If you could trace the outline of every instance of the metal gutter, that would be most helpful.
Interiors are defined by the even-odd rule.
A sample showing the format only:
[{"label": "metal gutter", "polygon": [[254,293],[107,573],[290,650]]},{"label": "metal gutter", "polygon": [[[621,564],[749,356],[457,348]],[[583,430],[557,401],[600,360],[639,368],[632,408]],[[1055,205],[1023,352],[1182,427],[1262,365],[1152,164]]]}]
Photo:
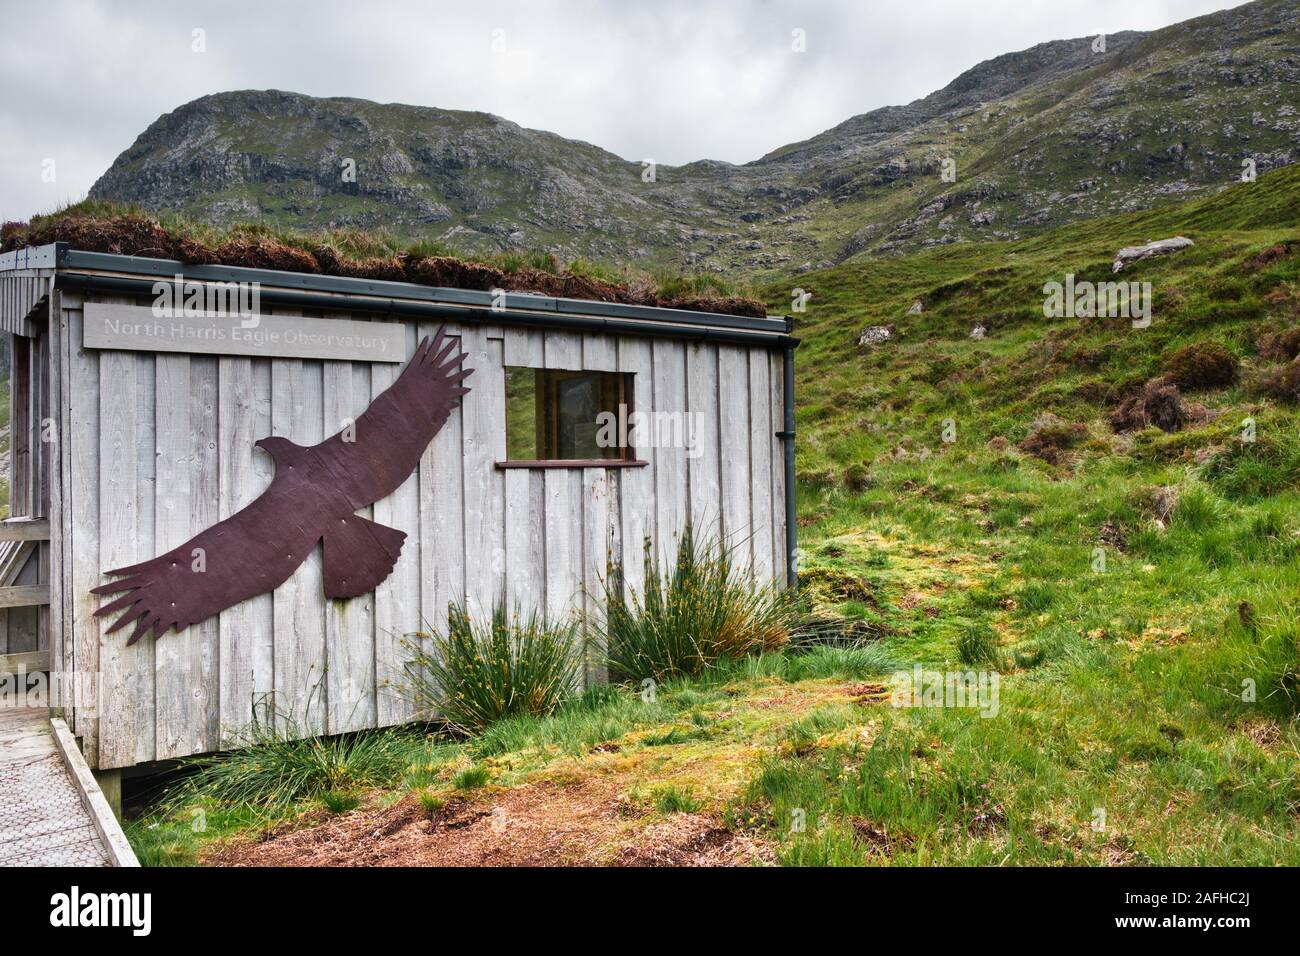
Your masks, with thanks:
[{"label": "metal gutter", "polygon": [[[342,310],[380,315],[413,317],[584,331],[594,333],[617,333],[730,343],[769,348],[792,348],[799,340],[784,334],[706,325],[664,321],[645,321],[554,311],[492,307],[490,294],[483,303],[459,303],[347,293],[328,293],[262,286],[259,290],[260,300],[301,308]],[[69,290],[97,289],[129,295],[150,296],[157,280],[125,276],[60,271],[55,278],[57,286]],[[405,289],[418,287],[402,283],[375,283]],[[515,296],[516,302],[534,297]],[[187,280],[200,281],[191,274]],[[566,303],[574,300],[553,300]]]},{"label": "metal gutter", "polygon": [[783,348],[784,410],[783,430],[776,435],[784,442],[785,500],[787,537],[786,544],[786,575],[787,587],[798,588],[797,545],[797,514],[795,448],[794,345],[788,345]]},{"label": "metal gutter", "polygon": [[[430,303],[492,307],[495,296],[489,291],[424,286],[412,283],[220,265],[196,265],[170,260],[74,250],[55,243],[57,268],[73,272],[94,273],[101,272],[169,279],[182,274],[186,280],[200,282],[252,282],[285,290],[365,296]],[[792,319],[783,316],[753,317],[548,296],[517,292],[504,292],[502,304],[508,309],[589,315],[630,320],[785,334],[792,330]],[[38,247],[43,254],[52,247]]]},{"label": "metal gutter", "polygon": [[43,246],[21,248],[0,255],[0,271],[7,271],[29,269],[54,269],[57,264],[58,244],[48,244]]}]

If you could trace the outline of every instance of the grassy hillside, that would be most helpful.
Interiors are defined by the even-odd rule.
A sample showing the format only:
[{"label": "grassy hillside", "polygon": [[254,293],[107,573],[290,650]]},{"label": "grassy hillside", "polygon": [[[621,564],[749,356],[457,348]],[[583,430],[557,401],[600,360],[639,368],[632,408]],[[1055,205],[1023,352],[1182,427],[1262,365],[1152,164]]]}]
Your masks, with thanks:
[{"label": "grassy hillside", "polygon": [[[1294,359],[1288,388],[1276,384],[1288,365],[1270,357],[1269,332],[1297,328],[1300,300],[1300,170],[1286,170],[1183,207],[1081,224],[1020,243],[939,251],[798,277],[813,296],[801,328],[799,430],[800,519],[805,576],[825,603],[867,622],[892,652],[937,667],[994,667],[1004,672],[1000,716],[928,708],[887,712],[871,748],[852,747],[775,760],[756,785],[777,816],[797,804],[844,814],[854,807],[913,841],[915,860],[978,862],[1061,860],[1181,863],[1294,862],[1300,777],[1297,767],[1296,673],[1300,663],[1300,423]],[[1178,233],[1197,242],[1191,250],[1131,266],[1121,277],[1152,282],[1155,304],[1151,327],[1136,330],[1127,319],[1045,320],[1042,286],[1067,274],[1104,281],[1117,248]],[[1221,388],[1182,388],[1189,423],[1178,431],[1116,431],[1110,416],[1189,343],[1220,343],[1240,364],[1235,383]],[[789,841],[797,859],[864,858],[872,849],[850,830],[832,826],[822,840]],[[996,839],[962,830],[963,787],[986,791],[1004,832]],[[895,337],[872,348],[857,345],[859,331],[867,325],[895,325]],[[1103,808],[1112,839],[1091,829],[1096,808]],[[771,289],[771,303],[789,302],[786,289]],[[1243,700],[1243,681],[1254,681],[1255,700]]]},{"label": "grassy hillside", "polygon": [[[957,419],[962,440],[946,451],[951,456],[998,435],[1017,442],[1035,415],[1050,411],[1065,417],[1096,418],[1135,385],[1161,372],[1161,359],[1179,346],[1199,341],[1220,341],[1245,363],[1245,380],[1258,370],[1257,341],[1266,331],[1295,325],[1300,243],[1300,169],[1288,168],[1177,208],[1083,222],[1022,242],[945,247],[911,256],[854,263],[790,279],[767,290],[770,308],[790,312],[793,287],[813,293],[805,313],[798,316],[799,473],[811,485],[842,478],[844,469],[864,465],[907,440],[941,453],[940,419]],[[1063,280],[1068,272],[1078,280],[1150,282],[1155,296],[1151,328],[1136,330],[1125,320],[1045,319],[1043,284]],[[1145,260],[1114,276],[1110,267],[1119,248],[1177,234],[1193,239],[1196,247],[1172,256]],[[1201,397],[1226,414],[1257,409],[1247,387]],[[895,326],[894,338],[875,349],[858,346],[859,333],[867,326]],[[1217,431],[1192,430],[1173,441],[1188,448],[1206,446]],[[976,325],[987,330],[982,340],[970,338]],[[907,314],[918,300],[924,311]],[[1264,408],[1266,421],[1280,413]]]},{"label": "grassy hillside", "polygon": [[[796,648],[725,664],[690,680],[665,681],[651,700],[636,687],[596,689],[547,718],[510,718],[467,740],[389,733],[250,750],[220,766],[222,777],[243,789],[267,781],[293,799],[246,804],[197,792],[132,822],[128,832],[147,862],[281,863],[1066,864],[1300,864],[1300,773],[1296,675],[1300,670],[1300,417],[1292,378],[1300,292],[1300,170],[1289,169],[1177,209],[1095,221],[1011,245],[953,248],[799,276],[813,297],[800,322],[799,413],[801,575],[816,613],[844,618],[830,633],[860,639],[859,647]],[[1153,283],[1153,324],[1138,330],[1126,319],[1045,320],[1042,285],[1066,275],[1105,280],[1118,247],[1176,234],[1193,238],[1194,248],[1132,266],[1122,276]],[[982,708],[891,706],[890,674],[915,667],[999,674],[999,694]],[[856,344],[864,325],[894,326],[892,338],[871,348]],[[1171,429],[1132,428],[1137,397]],[[771,287],[770,306],[788,308],[790,288]]]}]

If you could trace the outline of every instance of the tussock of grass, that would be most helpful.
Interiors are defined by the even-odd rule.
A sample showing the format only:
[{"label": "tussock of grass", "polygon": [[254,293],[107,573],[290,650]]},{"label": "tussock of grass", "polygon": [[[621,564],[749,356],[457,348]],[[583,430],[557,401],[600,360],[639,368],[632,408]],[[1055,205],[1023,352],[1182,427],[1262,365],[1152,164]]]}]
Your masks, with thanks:
[{"label": "tussock of grass", "polygon": [[694,797],[689,791],[673,786],[660,788],[654,795],[655,806],[658,811],[665,814],[680,813],[694,813],[703,808],[702,802]]},{"label": "tussock of grass", "polygon": [[321,794],[319,800],[332,814],[341,814],[349,812],[360,805],[360,798],[354,793],[328,791]]},{"label": "tussock of grass", "polygon": [[497,720],[518,715],[547,716],[556,711],[577,680],[577,631],[574,625],[552,623],[536,613],[522,615],[498,604],[487,623],[476,623],[463,606],[451,604],[446,631],[416,636],[421,641],[408,641],[407,690],[417,705],[467,734],[478,734]]},{"label": "tussock of grass", "polygon": [[672,712],[661,703],[644,700],[636,693],[611,691],[576,699],[560,707],[554,715],[544,719],[528,716],[519,716],[503,719],[490,726],[475,740],[473,747],[478,754],[489,756],[537,748],[555,748],[565,753],[581,754],[602,743],[614,740],[640,727],[657,724],[669,718]]},{"label": "tussock of grass", "polygon": [[197,758],[186,762],[193,771],[170,796],[171,807],[195,799],[210,800],[228,806],[278,811],[306,798],[317,797],[328,803],[356,790],[390,784],[400,779],[414,756],[428,747],[423,735],[396,729],[327,737],[289,739],[271,732],[261,733],[249,747],[223,754]]},{"label": "tussock of grass", "polygon": [[847,705],[835,705],[818,709],[793,722],[786,730],[786,737],[794,751],[801,751],[813,745],[824,736],[848,726],[854,722],[856,716]]},{"label": "tussock of grass", "polygon": [[990,666],[995,668],[1001,664],[1002,660],[996,633],[988,625],[982,623],[968,623],[960,627],[957,639],[958,657],[963,664],[974,666]]},{"label": "tussock of grass", "polygon": [[697,675],[717,662],[774,649],[786,644],[797,615],[797,595],[759,582],[734,568],[728,551],[720,542],[697,540],[689,526],[683,531],[672,570],[666,569],[648,545],[646,551],[645,587],[628,602],[618,575],[611,575],[604,587],[605,620],[593,638],[603,642],[611,672],[616,679],[638,681],[649,678],[658,681]]},{"label": "tussock of grass", "polygon": [[801,654],[789,654],[780,658],[780,677],[789,682],[828,678],[861,679],[883,675],[896,670],[900,665],[897,657],[883,646],[878,644],[868,644],[857,647],[820,647]]},{"label": "tussock of grass", "polygon": [[459,790],[470,790],[480,788],[486,785],[491,778],[490,772],[485,766],[478,765],[469,767],[457,773],[452,780],[453,787]]},{"label": "tussock of grass", "polygon": [[441,810],[446,804],[446,799],[441,795],[427,790],[419,792],[418,801],[422,809],[429,814],[434,814]]}]

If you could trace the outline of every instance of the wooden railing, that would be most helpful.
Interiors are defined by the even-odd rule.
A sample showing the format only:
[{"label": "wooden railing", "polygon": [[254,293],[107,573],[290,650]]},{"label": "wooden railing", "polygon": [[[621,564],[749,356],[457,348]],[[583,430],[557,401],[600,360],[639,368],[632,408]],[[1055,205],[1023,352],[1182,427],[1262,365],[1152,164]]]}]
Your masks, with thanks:
[{"label": "wooden railing", "polygon": [[[50,530],[49,520],[18,517],[0,521],[0,542],[37,542],[49,540]],[[0,609],[39,606],[47,606],[50,602],[50,589],[48,585],[16,585],[0,587]],[[50,650],[39,650],[5,654],[0,654],[0,674],[24,672],[49,671],[51,664]]]},{"label": "wooden railing", "polygon": [[48,585],[17,585],[15,586],[0,587],[0,608],[42,606],[50,604],[50,590]]},{"label": "wooden railing", "polygon": [[48,541],[50,536],[50,528],[49,521],[45,519],[26,518],[20,517],[0,521],[0,542],[11,541]]}]

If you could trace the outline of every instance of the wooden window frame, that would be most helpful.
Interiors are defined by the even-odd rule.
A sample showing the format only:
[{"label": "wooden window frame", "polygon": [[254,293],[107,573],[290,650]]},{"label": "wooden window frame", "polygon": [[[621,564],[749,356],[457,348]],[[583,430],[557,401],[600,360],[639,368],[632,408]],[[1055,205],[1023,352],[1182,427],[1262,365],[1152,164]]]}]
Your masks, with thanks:
[{"label": "wooden window frame", "polygon": [[[570,469],[646,467],[650,462],[637,458],[634,445],[620,447],[618,457],[579,459],[558,458],[526,459],[507,459],[495,462],[496,469]],[[535,372],[550,373],[553,381],[569,378],[612,375],[617,377],[618,399],[615,404],[625,406],[630,417],[634,408],[634,373],[594,369],[554,369],[543,367],[511,366],[521,368],[529,368]],[[540,429],[545,418],[538,414],[535,407],[534,429]],[[535,405],[549,400],[548,396],[535,391],[534,398]],[[542,446],[541,435],[534,435],[534,449]],[[553,423],[558,422],[558,416],[550,416]],[[508,427],[507,422],[503,421],[502,428]],[[507,394],[505,408],[510,400]]]}]

